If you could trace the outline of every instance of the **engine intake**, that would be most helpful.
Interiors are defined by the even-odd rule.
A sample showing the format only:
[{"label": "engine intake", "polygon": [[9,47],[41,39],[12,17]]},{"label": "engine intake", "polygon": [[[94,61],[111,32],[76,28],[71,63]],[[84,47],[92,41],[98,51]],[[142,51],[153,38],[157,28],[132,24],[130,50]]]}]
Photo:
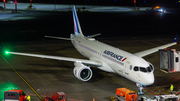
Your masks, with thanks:
[{"label": "engine intake", "polygon": [[75,67],[73,70],[73,72],[75,76],[76,77],[81,80],[83,81],[87,81],[91,79],[92,75],[92,69],[91,71],[90,67],[86,66],[83,64],[79,62],[75,62],[77,63],[74,63]]}]

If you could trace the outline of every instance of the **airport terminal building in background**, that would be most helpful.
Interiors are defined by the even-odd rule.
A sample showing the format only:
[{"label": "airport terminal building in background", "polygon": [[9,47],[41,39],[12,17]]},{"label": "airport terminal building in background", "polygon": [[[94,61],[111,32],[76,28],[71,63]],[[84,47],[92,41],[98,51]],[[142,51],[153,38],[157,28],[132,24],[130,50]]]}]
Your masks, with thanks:
[{"label": "airport terminal building in background", "polygon": [[[82,5],[109,5],[124,6],[134,6],[134,4],[135,0],[32,0],[33,3],[49,3],[56,4],[54,3],[61,4],[67,4]],[[170,6],[174,7],[178,6],[176,7],[180,6],[180,0],[136,0],[136,5],[139,6],[148,6],[150,7],[159,5],[160,6]],[[21,3],[28,2],[29,2],[29,0],[16,0],[19,2],[23,2]]]}]

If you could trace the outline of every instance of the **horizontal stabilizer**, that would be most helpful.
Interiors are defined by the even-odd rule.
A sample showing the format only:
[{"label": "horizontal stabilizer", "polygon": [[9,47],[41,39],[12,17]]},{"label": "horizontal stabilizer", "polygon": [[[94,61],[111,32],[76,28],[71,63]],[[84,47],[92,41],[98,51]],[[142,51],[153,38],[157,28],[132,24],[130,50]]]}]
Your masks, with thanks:
[{"label": "horizontal stabilizer", "polygon": [[99,33],[97,34],[92,35],[86,37],[91,38],[101,35],[101,33]]},{"label": "horizontal stabilizer", "polygon": [[58,37],[50,36],[46,36],[44,37],[51,38],[59,39],[68,40],[73,40],[69,38]]}]

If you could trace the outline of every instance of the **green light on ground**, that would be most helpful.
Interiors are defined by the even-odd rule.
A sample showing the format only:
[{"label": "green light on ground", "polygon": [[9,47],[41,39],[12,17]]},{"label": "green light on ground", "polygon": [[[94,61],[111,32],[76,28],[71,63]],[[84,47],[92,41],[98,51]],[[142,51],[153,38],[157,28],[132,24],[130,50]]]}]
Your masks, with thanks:
[{"label": "green light on ground", "polygon": [[6,91],[14,89],[21,89],[14,84],[10,82],[7,83],[1,83],[0,86],[0,101],[4,100],[4,91]]}]

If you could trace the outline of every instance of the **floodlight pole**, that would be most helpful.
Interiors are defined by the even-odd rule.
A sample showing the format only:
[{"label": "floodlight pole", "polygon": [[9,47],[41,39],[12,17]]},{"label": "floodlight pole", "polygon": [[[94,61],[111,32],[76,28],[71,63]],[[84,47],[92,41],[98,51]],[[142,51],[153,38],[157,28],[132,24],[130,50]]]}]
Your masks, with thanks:
[{"label": "floodlight pole", "polygon": [[32,0],[30,0],[30,7],[32,7]]},{"label": "floodlight pole", "polygon": [[17,14],[17,0],[15,0],[15,11]]},{"label": "floodlight pole", "polygon": [[6,4],[5,6],[6,0],[3,0],[4,4],[4,10],[6,10]]},{"label": "floodlight pole", "polygon": [[134,10],[136,10],[136,0],[134,0]]},{"label": "floodlight pole", "polygon": [[54,9],[56,12],[56,0],[54,0]]}]

